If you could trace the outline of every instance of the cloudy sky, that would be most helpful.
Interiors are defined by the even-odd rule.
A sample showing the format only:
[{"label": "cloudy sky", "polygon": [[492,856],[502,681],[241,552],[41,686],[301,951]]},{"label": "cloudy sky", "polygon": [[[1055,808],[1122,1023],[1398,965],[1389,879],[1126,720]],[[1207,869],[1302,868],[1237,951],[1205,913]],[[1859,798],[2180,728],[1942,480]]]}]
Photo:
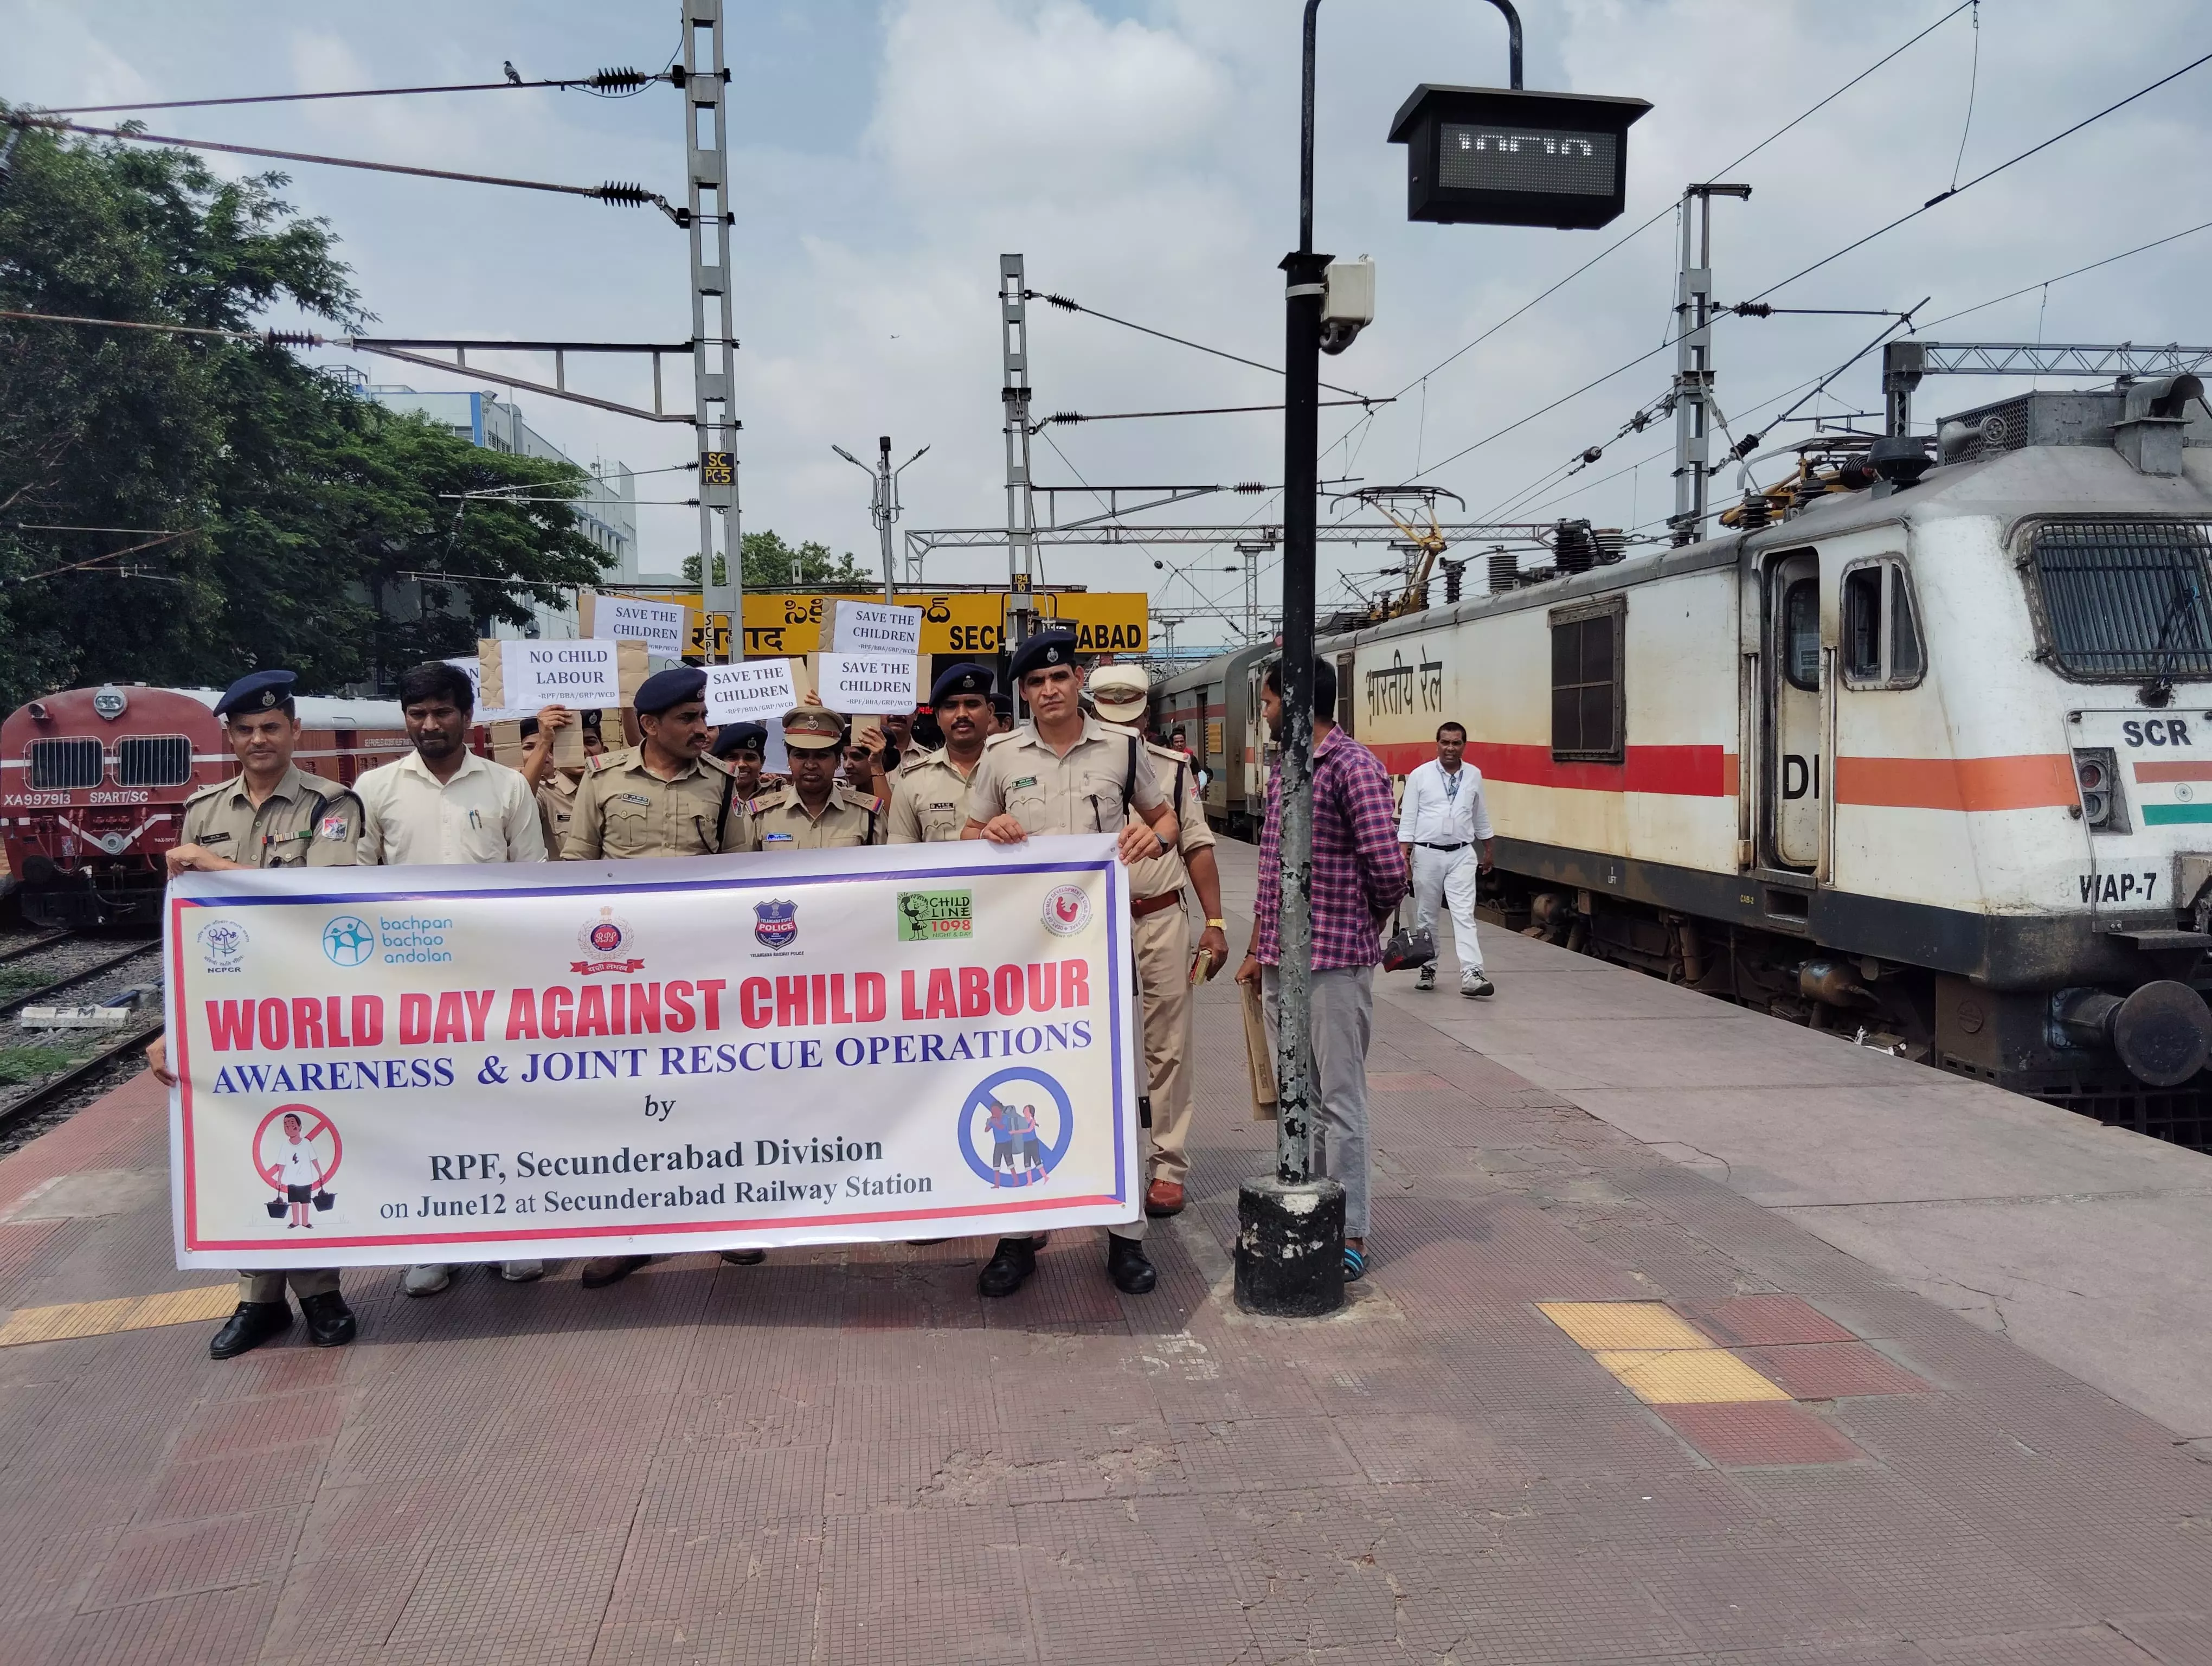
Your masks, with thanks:
[{"label": "cloudy sky", "polygon": [[[907,526],[988,526],[1004,518],[994,278],[1001,251],[1024,252],[1032,287],[1267,362],[1281,356],[1279,255],[1295,241],[1297,5],[1285,0],[732,0],[733,194],[744,523],[872,555],[864,480],[829,448],[933,447],[907,477]],[[1471,513],[1651,528],[1672,506],[1668,433],[1614,434],[1668,384],[1671,350],[1489,438],[1663,342],[1673,299],[1673,199],[1724,168],[1755,194],[1717,206],[1715,264],[1721,300],[1743,299],[2212,49],[2212,16],[2187,0],[1984,0],[1740,165],[1731,161],[1953,9],[1948,0],[1523,0],[1528,88],[1644,97],[1656,106],[1632,133],[1627,213],[1601,233],[1419,226],[1404,222],[1404,151],[1384,142],[1390,115],[1416,82],[1504,84],[1502,22],[1475,0],[1334,0],[1322,9],[1316,243],[1378,262],[1379,320],[1324,376],[1394,405],[1324,412],[1322,474],[1386,485],[1417,477],[1460,494]],[[665,64],[678,40],[677,6],[605,0],[308,9],[240,0],[0,0],[0,97],[48,106],[496,79],[504,58],[533,78]],[[409,335],[671,340],[689,334],[684,239],[657,215],[529,193],[297,166],[288,198],[332,222],[385,331]],[[1955,312],[2212,219],[2212,64],[1781,290],[1778,304]],[[149,113],[152,131],[581,184],[632,178],[679,198],[683,157],[678,95],[663,86],[628,100],[535,91]],[[2202,342],[2211,230],[1927,329],[1933,339]],[[1037,410],[1101,412],[1267,402],[1279,380],[1101,323],[1038,307],[1031,344]],[[1264,413],[1054,428],[1036,443],[1037,479],[1069,484],[1280,482],[1280,419]],[[1722,324],[1716,345],[1721,407],[1741,435],[1868,340],[1879,319],[1800,316]],[[1242,588],[1229,549],[1053,550],[1048,579],[1153,592],[1185,645],[1224,638]],[[523,396],[528,420],[575,455],[663,468],[688,454],[687,435]],[[643,515],[647,565],[672,567],[693,546],[695,513],[658,506]],[[1656,214],[1658,222],[1565,289],[1440,368],[1435,367],[1617,238]],[[1878,409],[1878,356],[1869,356],[1807,414]],[[1276,500],[1224,496],[1177,512],[1194,523],[1275,520]],[[1393,559],[1368,546],[1323,550],[1325,596]],[[1923,418],[1997,397],[2008,385],[1960,380],[1923,387]],[[1002,576],[1002,556],[935,556],[935,581]],[[684,496],[663,474],[640,482],[647,500]],[[1603,460],[1571,477],[1562,471],[1592,444]],[[407,369],[417,387],[472,384]]]}]

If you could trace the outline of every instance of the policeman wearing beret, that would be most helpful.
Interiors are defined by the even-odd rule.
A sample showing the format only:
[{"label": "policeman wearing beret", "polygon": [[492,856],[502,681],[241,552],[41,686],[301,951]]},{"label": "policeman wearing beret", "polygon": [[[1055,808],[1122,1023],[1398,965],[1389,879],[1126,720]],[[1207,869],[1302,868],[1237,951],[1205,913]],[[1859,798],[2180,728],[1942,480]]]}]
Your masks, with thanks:
[{"label": "policeman wearing beret", "polygon": [[961,662],[942,672],[933,685],[929,702],[945,743],[941,749],[921,754],[902,764],[892,786],[889,842],[895,843],[957,841],[965,824],[968,787],[988,739],[997,729],[990,700],[996,676],[990,669],[976,664]]},{"label": "policeman wearing beret", "polygon": [[696,667],[681,667],[656,672],[641,684],[634,702],[641,738],[639,745],[592,758],[580,782],[562,854],[564,860],[691,856],[738,848],[734,835],[739,805],[731,768],[708,753],[710,733],[706,719],[706,673]]},{"label": "policeman wearing beret", "polygon": [[[1104,723],[1081,709],[1075,633],[1055,628],[1030,637],[1013,657],[1011,674],[1032,714],[1030,725],[991,739],[970,782],[963,837],[1013,845],[1033,835],[1115,833],[1122,861],[1131,865],[1175,848],[1179,830],[1175,813],[1133,731]],[[1151,1291],[1157,1275],[1144,1251],[1145,1217],[1109,1227],[1107,1271],[1117,1288],[1133,1295]],[[1035,1240],[1005,1237],[979,1277],[978,1292],[988,1298],[1012,1294],[1035,1269]]]},{"label": "policeman wearing beret", "polygon": [[991,694],[990,701],[997,733],[1011,732],[1016,726],[1016,722],[1012,696],[1004,692]]},{"label": "policeman wearing beret", "polygon": [[[291,760],[301,733],[294,701],[295,672],[270,669],[234,682],[214,708],[242,772],[236,777],[195,793],[185,801],[179,843],[165,854],[168,874],[231,869],[355,866],[365,816],[354,792],[294,767]],[[299,1301],[311,1341],[317,1346],[343,1346],[356,1335],[356,1320],[342,1298],[337,1269],[241,1272],[239,1306],[210,1342],[210,1356],[222,1360],[243,1353],[285,1332],[293,1321],[284,1292],[288,1285]],[[149,1061],[160,1080],[174,1086],[176,1079],[167,1067],[165,1036],[148,1047]]]},{"label": "policeman wearing beret", "polygon": [[784,714],[782,724],[791,780],[757,797],[745,806],[742,849],[762,851],[861,847],[885,843],[889,830],[888,806],[881,797],[856,790],[836,778],[844,726],[841,717],[817,705],[804,703]]},{"label": "policeman wearing beret", "polygon": [[734,800],[739,806],[759,795],[767,749],[768,731],[764,724],[754,722],[738,722],[722,725],[712,745],[712,754],[729,767],[735,784]]}]

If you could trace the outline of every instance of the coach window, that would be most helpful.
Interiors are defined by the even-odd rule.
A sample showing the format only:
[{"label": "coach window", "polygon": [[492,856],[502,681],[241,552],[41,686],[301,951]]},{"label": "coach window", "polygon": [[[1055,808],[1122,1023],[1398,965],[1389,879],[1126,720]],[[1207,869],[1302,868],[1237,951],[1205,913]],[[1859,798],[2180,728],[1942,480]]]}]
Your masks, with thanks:
[{"label": "coach window", "polygon": [[1907,569],[1899,557],[1882,557],[1847,567],[1842,579],[1843,672],[1847,686],[1863,689],[1902,689],[1917,685],[1924,672],[1924,658]]},{"label": "coach window", "polygon": [[1555,761],[1620,763],[1624,759],[1624,647],[1626,596],[1618,595],[1550,611],[1552,654],[1552,753]]},{"label": "coach window", "polygon": [[1818,577],[1805,576],[1789,584],[1783,600],[1784,673],[1791,685],[1806,692],[1820,690],[1820,645]]}]

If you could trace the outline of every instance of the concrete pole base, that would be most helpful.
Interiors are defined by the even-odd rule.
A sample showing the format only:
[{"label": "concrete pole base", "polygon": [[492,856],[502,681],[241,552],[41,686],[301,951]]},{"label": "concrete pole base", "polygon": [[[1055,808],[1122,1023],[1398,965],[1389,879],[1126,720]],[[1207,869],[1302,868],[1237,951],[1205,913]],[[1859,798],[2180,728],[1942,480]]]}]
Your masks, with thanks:
[{"label": "concrete pole base", "polygon": [[1235,1256],[1235,1298],[1239,1308],[1259,1316],[1312,1318],[1337,1311],[1344,1304],[1345,1193],[1341,1185],[1326,1177],[1303,1183],[1285,1183],[1272,1176],[1248,1179],[1239,1189],[1239,1228]]}]

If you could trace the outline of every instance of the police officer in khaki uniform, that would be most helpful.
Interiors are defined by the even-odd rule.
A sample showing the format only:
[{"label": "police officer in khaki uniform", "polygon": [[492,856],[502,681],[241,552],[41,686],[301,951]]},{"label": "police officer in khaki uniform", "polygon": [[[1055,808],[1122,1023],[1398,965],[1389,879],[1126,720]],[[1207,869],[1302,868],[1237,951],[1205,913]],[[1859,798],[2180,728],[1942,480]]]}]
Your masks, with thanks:
[{"label": "police officer in khaki uniform", "polygon": [[[1187,1147],[1191,1116],[1192,984],[1214,976],[1226,960],[1228,948],[1212,832],[1206,822],[1190,760],[1179,751],[1147,742],[1144,749],[1164,793],[1175,807],[1180,830],[1176,848],[1130,865],[1132,936],[1142,999],[1144,1043],[1152,1113],[1151,1146],[1154,1174],[1146,1198],[1147,1214],[1159,1218],[1181,1213],[1188,1170]],[[1108,721],[1141,730],[1150,696],[1149,678],[1139,665],[1117,664],[1094,668],[1087,685],[1096,711]],[[1206,922],[1194,957],[1185,901],[1187,890],[1195,890]]]},{"label": "police officer in khaki uniform", "polygon": [[761,794],[768,734],[765,725],[755,722],[735,722],[721,726],[712,745],[712,754],[728,766],[734,782],[734,800],[739,806]]},{"label": "police officer in khaki uniform", "polygon": [[[214,708],[242,769],[240,776],[194,793],[185,803],[179,843],[165,854],[169,874],[240,868],[354,866],[365,816],[360,801],[352,791],[300,770],[290,762],[301,733],[293,698],[295,672],[270,669],[234,682]],[[223,1360],[251,1350],[289,1329],[293,1318],[284,1293],[288,1284],[299,1300],[312,1342],[319,1347],[343,1346],[356,1335],[357,1321],[343,1299],[337,1269],[241,1272],[240,1305],[210,1343],[210,1357]],[[149,1062],[160,1080],[174,1086],[163,1037],[148,1046]]]},{"label": "police officer in khaki uniform", "polygon": [[[549,860],[561,860],[567,832],[572,822],[583,769],[556,765],[553,760],[557,733],[578,720],[578,714],[565,706],[554,705],[543,708],[533,721],[534,730],[525,734],[526,744],[520,770],[532,788],[538,812]],[[580,714],[580,730],[586,762],[604,753],[599,712],[594,708]]]},{"label": "police officer in khaki uniform", "polygon": [[886,843],[889,830],[889,807],[880,797],[858,791],[836,779],[844,724],[836,714],[816,705],[803,704],[785,714],[781,725],[789,760],[790,781],[746,804],[740,849],[765,852],[858,847]]},{"label": "police officer in khaki uniform", "polygon": [[708,855],[738,848],[733,835],[739,812],[731,769],[708,752],[710,733],[705,716],[706,673],[695,666],[661,671],[645,679],[634,702],[641,738],[639,745],[594,758],[582,777],[562,854],[564,860]]},{"label": "police officer in khaki uniform", "polygon": [[929,702],[946,744],[939,750],[915,756],[900,769],[892,790],[889,842],[893,844],[957,841],[966,823],[969,784],[996,725],[990,700],[995,675],[987,666],[961,662],[942,672],[932,687]]},{"label": "police officer in khaki uniform", "polygon": [[[964,836],[1011,845],[1036,835],[1119,832],[1120,854],[1126,865],[1173,851],[1179,833],[1175,815],[1133,732],[1104,723],[1082,711],[1074,632],[1054,628],[1031,637],[1013,656],[1012,678],[1031,709],[1030,724],[990,740],[971,781]],[[1118,1289],[1133,1295],[1151,1291],[1158,1276],[1142,1248],[1146,1223],[1142,1214],[1133,1223],[1109,1226],[1107,1271]],[[979,1277],[979,1292],[989,1298],[1012,1294],[1034,1270],[1036,1243],[1032,1238],[1004,1238]]]}]

